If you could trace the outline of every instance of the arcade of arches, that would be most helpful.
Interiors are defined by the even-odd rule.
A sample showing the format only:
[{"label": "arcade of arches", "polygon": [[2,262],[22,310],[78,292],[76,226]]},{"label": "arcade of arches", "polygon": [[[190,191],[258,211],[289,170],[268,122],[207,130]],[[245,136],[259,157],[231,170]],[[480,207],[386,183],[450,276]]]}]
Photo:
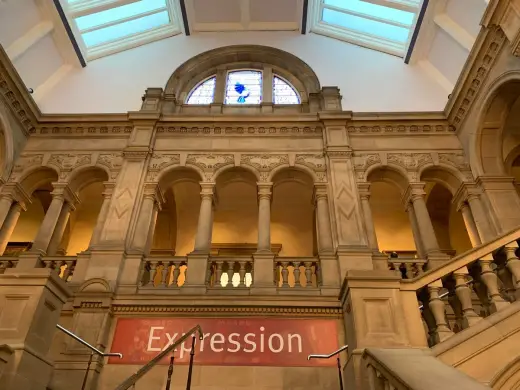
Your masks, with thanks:
[{"label": "arcade of arches", "polygon": [[[287,52],[262,46],[232,46],[200,54],[177,68],[163,88],[147,88],[140,111],[121,115],[95,115],[78,118],[38,116],[33,128],[12,127],[13,114],[0,109],[1,184],[0,197],[0,299],[12,295],[22,274],[30,280],[27,295],[37,297],[52,284],[52,304],[36,304],[16,315],[21,322],[56,321],[106,351],[136,342],[129,357],[120,364],[100,359],[88,381],[91,389],[112,389],[153,356],[162,337],[153,332],[171,321],[216,321],[231,327],[236,318],[251,321],[281,321],[309,333],[305,353],[318,352],[322,338],[335,346],[349,344],[348,355],[341,355],[347,388],[368,389],[368,377],[387,364],[366,348],[432,349],[434,355],[422,356],[456,366],[455,355],[471,362],[458,369],[476,380],[506,390],[515,377],[518,354],[509,348],[501,361],[482,363],[456,349],[460,344],[478,336],[484,327],[515,315],[520,291],[520,271],[516,254],[520,216],[520,63],[515,56],[517,71],[488,81],[462,121],[442,113],[368,114],[345,111],[338,88],[321,85],[311,67]],[[201,390],[218,382],[213,388],[278,389],[293,388],[336,389],[335,368],[292,361],[291,346],[278,366],[256,355],[248,362],[201,354],[195,389]],[[5,337],[12,345],[32,344],[29,333],[42,331],[42,340],[53,340],[38,351],[53,357],[42,377],[52,389],[80,388],[88,361],[82,349],[48,327],[32,327],[20,336],[5,336],[0,325],[0,345]],[[162,370],[155,366],[145,387],[163,386]],[[9,383],[18,383],[20,366],[8,363]],[[137,330],[119,330],[134,321],[144,328]],[[28,350],[14,348],[10,353],[23,359]],[[471,380],[449,371],[455,383]],[[16,131],[25,136],[25,145],[14,141]],[[273,90],[273,79],[284,80],[279,90]],[[392,384],[392,372],[377,375]],[[187,104],[190,96],[208,104]],[[330,326],[337,331],[327,334],[318,327]],[[288,92],[290,104],[278,104]],[[0,386],[2,382],[2,351],[0,347]],[[238,82],[228,85],[230,72]],[[208,348],[215,350],[214,334]],[[278,385],[265,384],[277,377]]]}]

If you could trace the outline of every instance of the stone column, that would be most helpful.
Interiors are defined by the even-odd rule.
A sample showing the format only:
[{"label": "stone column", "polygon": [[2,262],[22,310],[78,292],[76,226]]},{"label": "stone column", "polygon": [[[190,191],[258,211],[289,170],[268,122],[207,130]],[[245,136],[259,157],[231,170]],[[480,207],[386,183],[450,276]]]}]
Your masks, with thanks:
[{"label": "stone column", "polygon": [[213,198],[215,183],[201,183],[201,202],[195,243],[194,252],[197,253],[205,253],[209,254],[211,247],[213,220]]},{"label": "stone column", "polygon": [[5,219],[2,227],[0,230],[0,255],[3,255],[12,233],[16,225],[22,210],[22,205],[16,201],[11,207]]},{"label": "stone column", "polygon": [[34,252],[39,252],[43,254],[47,252],[50,243],[60,216],[62,209],[67,197],[71,200],[73,198],[77,198],[67,187],[55,184],[52,194],[53,197],[49,208],[41,225],[33,244],[31,251]]},{"label": "stone column", "polygon": [[333,254],[334,250],[333,245],[328,199],[328,195],[326,185],[315,185],[314,190],[314,199],[316,207],[316,222],[318,241],[318,246],[319,254]]},{"label": "stone column", "polygon": [[426,253],[422,241],[414,209],[413,204],[409,202],[406,206],[406,211],[409,217],[410,223],[418,257],[422,259],[426,259]]},{"label": "stone column", "polygon": [[378,253],[379,249],[378,242],[375,230],[371,208],[369,200],[370,198],[370,183],[358,183],[358,190],[360,195],[362,210],[366,228],[369,247],[373,250],[371,251]]},{"label": "stone column", "polygon": [[102,195],[104,199],[99,213],[95,228],[92,234],[91,239],[89,244],[89,248],[99,243],[100,238],[103,227],[107,217],[110,203],[112,196],[114,185],[114,183],[109,183],[104,183],[105,189]]},{"label": "stone column", "polygon": [[63,205],[60,213],[53,233],[47,250],[47,255],[51,256],[55,256],[59,248],[62,241],[63,237],[70,215],[71,211],[73,211],[73,207],[69,202],[65,202]]},{"label": "stone column", "polygon": [[459,210],[461,212],[470,240],[473,248],[482,244],[477,227],[471,210],[468,204],[464,202],[460,207]]},{"label": "stone column", "polygon": [[12,202],[13,204],[13,199],[12,195],[8,194],[3,194],[0,198],[0,226],[2,226],[5,220],[6,219],[11,208]]},{"label": "stone column", "polygon": [[469,193],[467,199],[478,233],[480,237],[480,242],[486,242],[491,241],[494,237],[494,235],[489,224],[488,219],[486,215],[480,198],[477,194]]},{"label": "stone column", "polygon": [[148,254],[147,250],[152,239],[155,227],[155,223],[157,215],[157,209],[164,200],[160,188],[156,185],[147,185],[145,187],[144,194],[135,230],[131,249],[140,253],[141,254]]},{"label": "stone column", "polygon": [[270,225],[271,221],[270,206],[272,194],[272,183],[258,183],[258,202],[259,206],[258,217],[258,236],[257,253],[271,253],[271,248]]}]

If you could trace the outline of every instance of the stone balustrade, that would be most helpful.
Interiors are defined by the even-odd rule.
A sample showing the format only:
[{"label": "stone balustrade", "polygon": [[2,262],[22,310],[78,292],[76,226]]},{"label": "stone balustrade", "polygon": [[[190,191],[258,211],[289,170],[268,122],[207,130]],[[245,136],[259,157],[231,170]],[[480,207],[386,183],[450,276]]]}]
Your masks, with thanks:
[{"label": "stone balustrade", "polygon": [[5,272],[5,270],[9,268],[15,268],[18,262],[18,257],[6,256],[1,256],[0,259],[0,274],[6,273]]},{"label": "stone balustrade", "polygon": [[321,284],[319,261],[317,258],[292,258],[276,257],[274,264],[274,282],[277,287],[282,288],[318,288]]},{"label": "stone balustrade", "polygon": [[183,256],[178,256],[174,257],[149,257],[143,262],[141,272],[140,281],[141,287],[164,288],[179,288],[183,286],[186,278],[187,268],[188,268],[187,257]]},{"label": "stone balustrade", "polygon": [[48,256],[42,258],[42,262],[43,268],[47,268],[53,270],[59,274],[60,278],[67,282],[71,279],[74,272],[76,266],[77,260],[76,256]]},{"label": "stone balustrade", "polygon": [[424,259],[410,258],[395,258],[389,257],[388,262],[388,266],[389,270],[395,271],[404,279],[412,279],[424,273],[425,267],[428,261]]},{"label": "stone balustrade", "polygon": [[253,262],[251,257],[232,257],[228,258],[212,257],[208,265],[207,283],[208,287],[213,287],[217,288],[222,287],[226,288],[245,287],[250,287],[253,280]]},{"label": "stone balustrade", "polygon": [[416,292],[417,298],[423,321],[428,333],[428,342],[431,347],[449,338],[455,333],[472,326],[482,318],[506,308],[520,297],[520,261],[517,240],[520,236],[520,229],[505,234],[493,242],[479,246],[453,259],[441,266],[426,272],[412,279],[402,280],[400,289],[403,293]]}]

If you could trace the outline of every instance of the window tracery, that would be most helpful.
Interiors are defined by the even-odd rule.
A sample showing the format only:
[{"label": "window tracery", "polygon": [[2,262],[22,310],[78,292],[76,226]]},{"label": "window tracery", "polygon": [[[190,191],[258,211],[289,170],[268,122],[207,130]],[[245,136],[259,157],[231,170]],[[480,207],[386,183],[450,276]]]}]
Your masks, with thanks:
[{"label": "window tracery", "polygon": [[213,103],[214,99],[215,88],[216,82],[216,76],[212,76],[201,83],[194,88],[189,95],[187,100],[187,104],[196,104],[205,105]]}]

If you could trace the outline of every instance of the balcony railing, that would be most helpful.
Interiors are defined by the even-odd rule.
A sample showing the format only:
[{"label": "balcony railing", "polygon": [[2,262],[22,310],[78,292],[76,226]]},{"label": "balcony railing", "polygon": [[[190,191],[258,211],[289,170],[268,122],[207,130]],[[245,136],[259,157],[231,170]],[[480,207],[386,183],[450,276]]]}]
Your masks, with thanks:
[{"label": "balcony railing", "polygon": [[227,288],[247,287],[251,286],[253,279],[253,262],[251,257],[229,257],[228,258],[212,257],[208,265],[207,286],[216,288],[221,287]]},{"label": "balcony railing", "polygon": [[187,266],[187,257],[181,256],[175,257],[150,257],[145,260],[142,266],[141,275],[139,280],[142,287],[178,288],[182,287],[186,280]]},{"label": "balcony railing", "polygon": [[318,288],[321,284],[320,268],[318,259],[312,257],[308,258],[292,258],[276,257],[274,264],[274,282],[277,287],[282,288]]},{"label": "balcony railing", "polygon": [[[44,256],[41,261],[41,268],[47,268],[58,274],[60,278],[67,282],[71,280],[77,261],[77,256]],[[5,273],[5,269],[14,268],[18,265],[20,260],[18,257],[8,256],[0,256],[0,274]]]}]

